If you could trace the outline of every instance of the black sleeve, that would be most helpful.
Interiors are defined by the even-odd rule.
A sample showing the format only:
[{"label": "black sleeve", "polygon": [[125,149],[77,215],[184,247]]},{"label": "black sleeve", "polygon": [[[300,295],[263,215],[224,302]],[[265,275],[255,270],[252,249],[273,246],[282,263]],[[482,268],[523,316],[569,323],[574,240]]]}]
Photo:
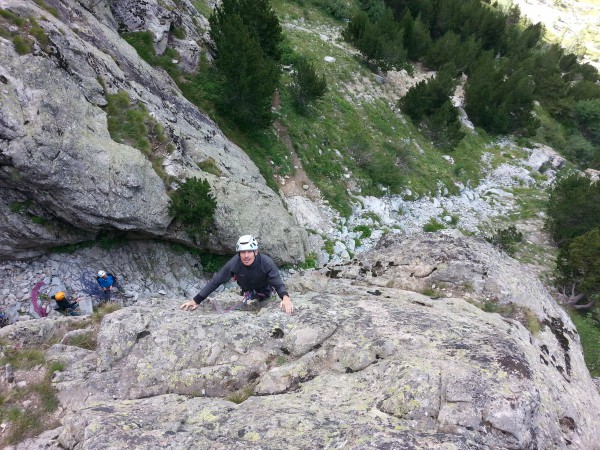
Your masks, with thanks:
[{"label": "black sleeve", "polygon": [[278,295],[281,299],[288,294],[287,290],[283,282],[278,268],[274,262],[269,256],[263,255],[262,260],[263,264],[263,268],[268,278],[270,285],[274,287]]},{"label": "black sleeve", "polygon": [[239,258],[237,254],[227,262],[212,278],[204,287],[193,299],[198,305],[203,301],[213,292],[221,285],[225,283],[234,275],[233,271],[236,263]]}]

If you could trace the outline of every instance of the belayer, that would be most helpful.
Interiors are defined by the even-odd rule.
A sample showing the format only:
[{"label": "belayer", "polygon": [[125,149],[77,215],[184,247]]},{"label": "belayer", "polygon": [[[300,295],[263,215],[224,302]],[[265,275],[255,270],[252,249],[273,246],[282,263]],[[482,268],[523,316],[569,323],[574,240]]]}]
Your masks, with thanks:
[{"label": "belayer", "polygon": [[55,300],[57,306],[55,310],[67,315],[76,316],[80,315],[78,300],[78,298],[73,300],[67,297],[64,291],[59,291],[50,298]]},{"label": "belayer", "polygon": [[110,300],[111,289],[113,285],[115,285],[116,281],[116,277],[112,273],[108,273],[103,270],[99,270],[96,280],[100,287],[102,291],[104,296],[104,300]]},{"label": "belayer", "polygon": [[286,314],[292,314],[294,307],[283,282],[278,268],[270,257],[259,253],[257,240],[251,235],[244,235],[239,238],[236,245],[237,254],[228,261],[221,269],[193,299],[182,304],[179,309],[188,310],[193,310],[221,285],[225,283],[234,277],[242,290],[245,299],[255,299],[261,302],[266,300],[270,297],[273,287],[281,299],[280,307]]}]

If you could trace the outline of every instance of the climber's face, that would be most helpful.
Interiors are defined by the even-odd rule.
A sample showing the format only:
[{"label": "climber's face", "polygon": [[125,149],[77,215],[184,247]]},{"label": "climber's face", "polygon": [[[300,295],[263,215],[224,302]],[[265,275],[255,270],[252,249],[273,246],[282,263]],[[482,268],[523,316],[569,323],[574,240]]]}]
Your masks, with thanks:
[{"label": "climber's face", "polygon": [[244,251],[240,251],[239,254],[240,258],[242,262],[245,266],[251,266],[255,260],[256,255],[257,251],[246,250]]}]

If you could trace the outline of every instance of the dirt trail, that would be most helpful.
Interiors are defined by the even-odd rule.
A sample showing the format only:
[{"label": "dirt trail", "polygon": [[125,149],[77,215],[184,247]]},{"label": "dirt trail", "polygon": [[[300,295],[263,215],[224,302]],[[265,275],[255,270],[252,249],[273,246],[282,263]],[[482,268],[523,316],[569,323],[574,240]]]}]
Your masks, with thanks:
[{"label": "dirt trail", "polygon": [[[277,180],[281,191],[285,197],[298,196],[307,197],[314,201],[321,198],[321,194],[318,188],[310,179],[304,170],[301,162],[297,154],[294,149],[287,127],[279,120],[275,120],[273,125],[279,140],[284,143],[290,154],[292,159],[293,165],[295,169],[294,173],[286,178],[276,175]],[[272,105],[277,110],[280,106],[280,96],[279,91],[276,91]],[[308,190],[303,187],[308,185]]]}]

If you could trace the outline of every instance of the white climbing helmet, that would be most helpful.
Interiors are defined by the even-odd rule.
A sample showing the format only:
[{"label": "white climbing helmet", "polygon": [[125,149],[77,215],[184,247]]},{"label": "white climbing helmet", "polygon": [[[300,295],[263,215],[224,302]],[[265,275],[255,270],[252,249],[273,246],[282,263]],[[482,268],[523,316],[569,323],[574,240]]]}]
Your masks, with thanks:
[{"label": "white climbing helmet", "polygon": [[98,277],[104,277],[106,274],[106,272],[102,270],[99,270],[98,273]]},{"label": "white climbing helmet", "polygon": [[244,235],[239,238],[236,244],[236,252],[239,252],[248,250],[253,251],[258,250],[258,243],[255,237],[251,235]]}]

